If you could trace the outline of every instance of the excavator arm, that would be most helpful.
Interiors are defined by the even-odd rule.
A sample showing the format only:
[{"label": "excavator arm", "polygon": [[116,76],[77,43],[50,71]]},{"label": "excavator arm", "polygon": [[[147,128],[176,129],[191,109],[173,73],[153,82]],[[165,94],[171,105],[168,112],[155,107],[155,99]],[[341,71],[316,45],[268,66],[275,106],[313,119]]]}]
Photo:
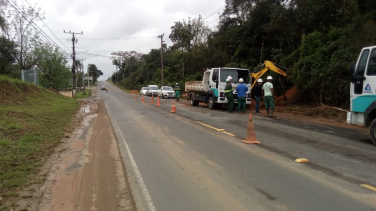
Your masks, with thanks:
[{"label": "excavator arm", "polygon": [[281,66],[270,61],[266,60],[259,68],[252,73],[251,72],[251,77],[255,79],[253,81],[252,83],[252,87],[250,88],[253,88],[255,84],[256,84],[258,79],[268,71],[270,70],[284,76],[286,76],[286,74],[285,72],[280,69],[282,69],[286,71],[287,69]]}]

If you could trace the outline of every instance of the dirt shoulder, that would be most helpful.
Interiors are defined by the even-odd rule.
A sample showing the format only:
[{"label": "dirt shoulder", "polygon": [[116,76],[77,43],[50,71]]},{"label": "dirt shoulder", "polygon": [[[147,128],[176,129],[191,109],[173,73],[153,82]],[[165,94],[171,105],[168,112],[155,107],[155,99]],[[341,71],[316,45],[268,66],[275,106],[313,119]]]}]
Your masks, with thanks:
[{"label": "dirt shoulder", "polygon": [[116,140],[103,101],[98,102],[88,103],[83,105],[81,110],[88,114],[83,121],[83,127],[75,131],[66,146],[66,150],[62,153],[57,162],[53,165],[47,180],[41,189],[44,195],[38,210],[135,210],[124,170],[122,165]]},{"label": "dirt shoulder", "polygon": [[45,161],[40,173],[45,183],[33,184],[20,191],[23,196],[27,196],[15,202],[17,208],[12,210],[44,210],[55,211],[86,210],[136,210],[127,180],[126,173],[119,152],[118,145],[103,100],[95,100],[95,89],[94,95],[86,100],[81,100],[81,105],[80,110],[73,119],[74,129],[66,133],[65,137],[61,140],[61,144],[55,149],[55,153],[51,154]]}]

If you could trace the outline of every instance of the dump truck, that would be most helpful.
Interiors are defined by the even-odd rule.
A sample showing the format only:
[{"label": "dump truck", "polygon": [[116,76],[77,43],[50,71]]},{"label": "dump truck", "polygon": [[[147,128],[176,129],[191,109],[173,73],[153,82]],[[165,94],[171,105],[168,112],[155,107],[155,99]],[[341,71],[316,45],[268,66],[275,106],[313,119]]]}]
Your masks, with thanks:
[{"label": "dump truck", "polygon": [[[226,80],[230,75],[232,78],[232,85],[235,86],[239,84],[239,79],[243,77],[244,84],[248,86],[248,90],[246,100],[246,104],[251,104],[251,88],[250,71],[247,69],[235,68],[223,67],[215,68],[207,69],[204,73],[202,81],[187,81],[185,84],[185,91],[188,95],[190,102],[190,106],[198,106],[200,101],[206,103],[210,109],[214,109],[220,105],[227,105],[228,102],[225,93]],[[233,91],[234,97],[234,103],[237,103],[237,94],[236,89]]]},{"label": "dump truck", "polygon": [[358,59],[356,63],[354,62],[350,64],[350,70],[349,72],[351,81],[350,86],[350,112],[347,113],[347,124],[353,124],[362,125],[369,128],[371,141],[376,145],[376,46],[372,46],[368,47],[364,47],[359,54]]}]

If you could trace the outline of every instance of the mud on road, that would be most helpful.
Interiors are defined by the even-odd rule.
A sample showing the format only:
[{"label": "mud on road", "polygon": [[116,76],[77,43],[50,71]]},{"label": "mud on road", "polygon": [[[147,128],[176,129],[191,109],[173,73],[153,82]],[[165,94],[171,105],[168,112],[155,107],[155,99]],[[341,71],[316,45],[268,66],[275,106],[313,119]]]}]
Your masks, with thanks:
[{"label": "mud on road", "polygon": [[81,127],[73,132],[70,139],[65,146],[65,150],[59,157],[58,161],[53,165],[46,182],[40,189],[43,193],[43,197],[38,210],[62,210],[66,211],[71,210],[136,210],[131,195],[126,179],[126,175],[120,157],[116,140],[106,110],[104,103],[101,101],[83,104],[81,110],[85,115]]}]

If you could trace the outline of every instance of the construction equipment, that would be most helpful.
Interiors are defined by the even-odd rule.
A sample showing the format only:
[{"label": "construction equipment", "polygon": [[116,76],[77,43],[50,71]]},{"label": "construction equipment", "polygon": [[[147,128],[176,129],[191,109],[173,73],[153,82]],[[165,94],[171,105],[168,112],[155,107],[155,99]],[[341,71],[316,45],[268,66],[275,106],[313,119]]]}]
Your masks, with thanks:
[{"label": "construction equipment", "polygon": [[[248,87],[247,95],[246,100],[246,104],[251,104],[251,94],[250,73],[248,69],[235,68],[225,67],[215,68],[207,69],[204,73],[202,81],[187,81],[185,84],[185,91],[188,95],[192,106],[198,106],[200,102],[207,102],[209,109],[214,109],[218,105],[226,105],[228,102],[225,93],[226,80],[230,75],[233,80],[231,85],[235,86],[239,84],[239,79],[242,78],[244,82]],[[237,103],[237,94],[236,90],[233,91],[234,97],[234,103]]]},{"label": "construction equipment", "polygon": [[265,62],[252,73],[251,74],[252,79],[253,78],[251,87],[252,89],[257,82],[257,80],[267,72],[270,70],[284,76],[288,75],[282,70],[288,71],[287,70],[287,68],[282,67],[282,66],[267,60],[265,60]]}]

